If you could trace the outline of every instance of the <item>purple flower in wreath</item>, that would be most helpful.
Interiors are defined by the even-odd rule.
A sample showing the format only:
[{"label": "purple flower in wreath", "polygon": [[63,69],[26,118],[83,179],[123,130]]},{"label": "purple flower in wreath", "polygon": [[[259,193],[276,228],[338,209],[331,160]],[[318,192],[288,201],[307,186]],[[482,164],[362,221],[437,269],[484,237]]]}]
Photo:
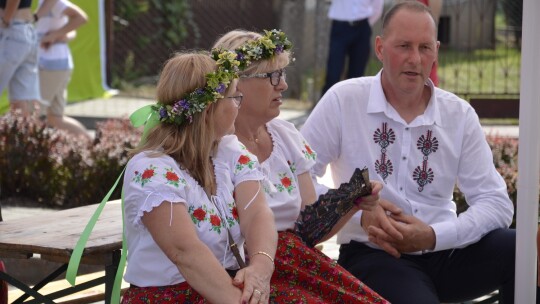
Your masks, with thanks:
[{"label": "purple flower in wreath", "polygon": [[221,83],[220,83],[216,89],[216,92],[220,93],[218,94],[222,94],[224,93],[226,88],[225,84]]},{"label": "purple flower in wreath", "polygon": [[186,101],[185,98],[174,103],[173,107],[171,111],[174,114],[178,114],[182,112],[184,108],[183,105]]},{"label": "purple flower in wreath", "polygon": [[236,54],[236,59],[239,61],[243,61],[245,57],[242,53],[237,51]]},{"label": "purple flower in wreath", "polygon": [[167,108],[161,107],[159,111],[160,119],[163,119],[161,120],[168,118],[169,116],[166,109]]},{"label": "purple flower in wreath", "polygon": [[202,88],[198,88],[195,92],[195,94],[199,95],[203,95],[204,93],[204,89]]},{"label": "purple flower in wreath", "polygon": [[283,52],[284,48],[284,46],[282,45],[277,45],[275,51],[276,54],[279,54]]},{"label": "purple flower in wreath", "polygon": [[190,103],[186,100],[184,99],[180,101],[180,107],[184,110],[188,110],[190,106]]}]

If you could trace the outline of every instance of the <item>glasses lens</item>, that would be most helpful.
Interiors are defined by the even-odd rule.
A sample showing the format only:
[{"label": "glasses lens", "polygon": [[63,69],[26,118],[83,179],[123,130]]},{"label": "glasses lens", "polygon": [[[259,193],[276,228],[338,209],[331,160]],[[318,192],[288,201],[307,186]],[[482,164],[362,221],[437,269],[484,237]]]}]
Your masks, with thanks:
[{"label": "glasses lens", "polygon": [[279,85],[281,77],[284,76],[285,76],[285,72],[283,70],[279,70],[271,73],[270,77],[271,83],[274,87],[275,86]]},{"label": "glasses lens", "polygon": [[237,107],[239,108],[241,104],[243,96],[241,95],[237,96],[233,96],[229,97],[226,98],[231,98]]}]

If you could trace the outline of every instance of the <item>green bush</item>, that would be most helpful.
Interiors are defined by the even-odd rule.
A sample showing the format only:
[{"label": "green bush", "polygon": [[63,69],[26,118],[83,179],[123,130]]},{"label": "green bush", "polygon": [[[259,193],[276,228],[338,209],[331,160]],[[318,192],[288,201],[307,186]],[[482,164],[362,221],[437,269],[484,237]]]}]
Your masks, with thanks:
[{"label": "green bush", "polygon": [[[63,131],[50,128],[36,118],[9,114],[0,118],[0,166],[2,170],[0,174],[0,199],[9,203],[26,202],[36,203],[43,207],[68,208],[97,203],[101,201],[121,172],[128,159],[126,149],[133,147],[139,142],[141,132],[131,127],[128,120],[111,120],[98,124],[94,142],[81,138],[76,138]],[[120,198],[120,188],[113,193],[112,199]]]},{"label": "green bush", "polygon": [[[7,115],[0,118],[0,196],[0,200],[36,202],[44,207],[66,208],[99,203],[117,178],[128,160],[126,150],[137,145],[142,132],[133,128],[127,119],[116,119],[98,123],[95,140],[91,142],[81,138],[75,138],[64,131],[48,128],[39,120],[33,117],[23,117],[15,115]],[[506,182],[509,196],[515,207],[517,196],[517,175],[518,139],[488,135],[487,140],[493,152],[495,166]],[[456,188],[454,192],[454,199],[457,205],[458,213],[468,209],[463,194]],[[120,197],[120,186],[110,198],[115,199]]]}]

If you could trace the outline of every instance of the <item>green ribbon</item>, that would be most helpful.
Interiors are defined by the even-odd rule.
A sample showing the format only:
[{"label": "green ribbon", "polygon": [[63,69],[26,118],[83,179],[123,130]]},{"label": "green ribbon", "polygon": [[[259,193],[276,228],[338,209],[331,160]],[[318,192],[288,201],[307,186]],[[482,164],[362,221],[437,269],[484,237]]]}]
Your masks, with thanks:
[{"label": "green ribbon", "polygon": [[[94,227],[105,206],[113,192],[116,188],[126,168],[124,168],[110,190],[105,196],[90,219],[82,233],[71,255],[66,273],[66,279],[73,287],[75,284],[76,277],[80,262],[81,258],[87,242]],[[122,255],[124,255],[124,244],[122,250]],[[123,201],[122,203],[122,214],[123,212]],[[120,303],[118,301],[112,303]],[[117,269],[120,271],[120,267]],[[123,267],[122,270],[123,273]],[[116,286],[116,280],[115,283]]]},{"label": "green ribbon", "polygon": [[148,135],[149,131],[153,129],[160,122],[158,113],[153,109],[153,105],[147,105],[135,111],[130,117],[131,124],[135,127],[139,127],[143,125],[145,126],[143,132],[141,142],[142,143],[145,141]]},{"label": "green ribbon", "polygon": [[[125,171],[125,166],[116,181],[100,203],[84,229],[71,255],[66,273],[66,279],[73,287],[75,284],[77,273],[84,249],[99,217],[105,205],[116,188]],[[149,132],[160,122],[158,113],[151,107],[154,105],[147,105],[135,111],[130,117],[130,121],[134,127],[144,126],[141,142],[139,145],[145,141]],[[111,303],[120,303],[121,284],[126,262],[127,254],[124,219],[125,219],[124,208],[124,194],[122,190],[121,204],[122,212],[122,246],[121,255],[113,287],[111,298]]]}]

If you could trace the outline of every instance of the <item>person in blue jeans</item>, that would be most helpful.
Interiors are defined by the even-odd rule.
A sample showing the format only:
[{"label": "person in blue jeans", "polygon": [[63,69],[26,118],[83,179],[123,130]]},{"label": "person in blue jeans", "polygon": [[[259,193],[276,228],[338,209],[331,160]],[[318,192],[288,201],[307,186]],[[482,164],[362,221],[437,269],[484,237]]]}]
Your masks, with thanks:
[{"label": "person in blue jeans", "polygon": [[348,62],[346,78],[353,78],[363,76],[370,54],[370,42],[372,31],[371,27],[382,15],[384,0],[333,0],[328,13],[328,17],[332,20],[325,82],[321,96],[333,85],[341,80],[341,76],[344,68],[346,59],[348,58]]},{"label": "person in blue jeans", "polygon": [[40,17],[47,13],[57,0],[44,0],[45,4],[33,15],[31,8],[32,0],[0,0],[0,94],[6,87],[8,90],[11,110],[20,110],[25,115],[31,113],[35,104],[40,98],[40,93],[38,73],[38,62],[37,58],[38,44],[37,37],[33,23],[37,21]]}]

